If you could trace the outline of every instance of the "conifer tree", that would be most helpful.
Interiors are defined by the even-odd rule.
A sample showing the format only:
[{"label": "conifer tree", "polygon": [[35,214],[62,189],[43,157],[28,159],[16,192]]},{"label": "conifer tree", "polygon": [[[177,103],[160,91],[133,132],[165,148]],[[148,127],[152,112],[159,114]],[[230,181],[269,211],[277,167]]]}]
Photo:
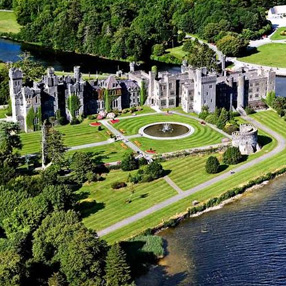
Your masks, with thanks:
[{"label": "conifer tree", "polygon": [[131,284],[130,268],[126,261],[126,255],[122,249],[121,248],[119,244],[114,244],[110,249],[108,252],[106,259],[106,275],[105,277],[107,286],[127,286]]}]

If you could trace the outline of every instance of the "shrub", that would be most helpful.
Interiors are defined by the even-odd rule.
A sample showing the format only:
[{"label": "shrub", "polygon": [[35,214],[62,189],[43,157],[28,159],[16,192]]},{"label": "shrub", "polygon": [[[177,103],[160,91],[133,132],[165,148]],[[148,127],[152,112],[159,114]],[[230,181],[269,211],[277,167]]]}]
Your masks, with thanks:
[{"label": "shrub", "polygon": [[255,113],[254,109],[250,108],[252,107],[246,106],[245,109],[246,114],[249,115]]},{"label": "shrub", "polygon": [[226,133],[231,135],[231,134],[239,129],[239,127],[235,124],[228,124],[223,128],[225,129],[223,129]]},{"label": "shrub", "polygon": [[165,51],[164,46],[163,44],[156,44],[152,47],[153,53],[153,55],[158,56],[159,56],[163,55]]},{"label": "shrub", "polygon": [[216,125],[217,123],[218,118],[213,114],[208,115],[205,119],[205,121],[211,124]]},{"label": "shrub", "polygon": [[80,124],[80,122],[77,118],[73,118],[70,123],[70,125],[75,125]]},{"label": "shrub", "polygon": [[121,167],[123,171],[129,171],[134,170],[138,168],[138,163],[133,154],[134,153],[126,153],[123,158],[122,162],[121,163]]},{"label": "shrub", "polygon": [[218,173],[220,165],[220,164],[217,158],[213,156],[211,156],[207,159],[205,167],[207,173],[211,174],[215,174]]},{"label": "shrub", "polygon": [[239,150],[239,148],[235,147],[228,147],[228,149],[224,152],[223,157],[223,161],[225,164],[232,165],[236,164],[240,162],[242,158],[242,156]]},{"label": "shrub", "polygon": [[123,188],[127,186],[125,182],[115,182],[111,184],[111,188],[114,189],[118,189]]}]

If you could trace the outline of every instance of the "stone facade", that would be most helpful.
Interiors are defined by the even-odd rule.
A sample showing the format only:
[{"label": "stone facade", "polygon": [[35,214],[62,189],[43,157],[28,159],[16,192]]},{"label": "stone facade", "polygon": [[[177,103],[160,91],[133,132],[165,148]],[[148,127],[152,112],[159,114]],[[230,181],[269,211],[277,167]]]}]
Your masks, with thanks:
[{"label": "stone facade", "polygon": [[27,116],[32,108],[37,116],[34,117],[34,126],[38,126],[40,118],[42,121],[51,117],[56,117],[60,116],[65,118],[69,121],[72,121],[73,117],[69,109],[68,101],[71,96],[78,97],[79,107],[75,112],[75,116],[95,114],[106,109],[105,102],[105,90],[107,90],[109,98],[110,108],[119,110],[133,106],[138,106],[140,103],[140,88],[136,81],[128,80],[117,80],[114,76],[110,76],[105,80],[96,80],[84,81],[81,76],[80,67],[74,67],[74,76],[66,76],[60,77],[54,74],[54,68],[49,68],[46,75],[38,82],[34,82],[32,86],[23,86],[23,72],[19,69],[11,68],[9,71],[9,82],[13,121],[18,122],[23,130],[27,132],[33,130],[27,123]]},{"label": "stone facade", "polygon": [[[79,103],[79,107],[74,116],[95,114],[101,111],[118,110],[140,105],[140,87],[145,85],[147,96],[145,105],[157,107],[161,109],[181,106],[184,111],[200,113],[204,106],[208,106],[210,112],[214,112],[216,107],[224,107],[228,110],[233,110],[250,106],[254,108],[258,108],[264,105],[263,100],[269,91],[275,91],[275,72],[261,69],[247,69],[227,74],[224,70],[223,76],[203,68],[193,69],[184,62],[180,73],[172,74],[168,72],[159,72],[157,77],[153,72],[135,71],[135,64],[131,62],[127,80],[119,80],[113,75],[104,80],[96,80],[84,81],[81,76],[80,67],[74,67],[74,76],[66,76],[60,77],[54,74],[54,68],[50,68],[40,82],[34,83],[32,87],[23,86],[23,75],[20,69],[10,69],[9,73],[10,81],[10,93],[12,105],[13,120],[18,121],[25,132],[29,129],[26,118],[32,107],[35,114],[41,113],[41,121],[48,118],[61,116],[72,122],[73,116],[69,109],[68,103],[70,96],[77,96]],[[105,107],[106,95],[106,90],[108,94],[109,108]],[[38,125],[39,117],[35,117],[34,125]]]},{"label": "stone facade", "polygon": [[157,79],[155,74],[151,72],[148,74],[142,71],[129,72],[129,78],[137,82],[144,80],[147,84],[147,88],[148,96],[146,104],[150,106],[155,106],[159,108],[172,108],[180,105],[185,112],[192,112],[201,113],[203,106],[208,106],[210,112],[214,112],[216,107],[224,107],[228,110],[234,110],[240,107],[243,108],[250,106],[256,108],[263,106],[263,100],[269,91],[275,91],[275,72],[261,69],[248,69],[226,74],[225,71],[223,76],[210,72],[205,68],[194,69],[187,66],[185,62],[182,66],[181,73],[175,74],[171,74],[167,72],[159,72]]},{"label": "stone facade", "polygon": [[234,147],[238,147],[242,155],[249,155],[255,153],[255,152],[260,150],[260,146],[258,144],[258,130],[253,125],[247,124],[241,124],[240,126],[240,130],[232,133],[232,144]]}]

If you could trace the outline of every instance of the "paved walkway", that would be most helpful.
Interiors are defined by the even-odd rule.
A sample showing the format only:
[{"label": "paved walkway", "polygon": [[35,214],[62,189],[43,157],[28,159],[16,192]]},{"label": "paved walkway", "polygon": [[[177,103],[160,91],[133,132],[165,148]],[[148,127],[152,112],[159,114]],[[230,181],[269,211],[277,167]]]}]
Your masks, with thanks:
[{"label": "paved walkway", "polygon": [[[155,205],[154,206],[136,214],[104,229],[98,232],[98,236],[103,236],[139,220],[158,211],[179,201],[197,192],[201,191],[207,187],[224,180],[227,178],[232,176],[231,172],[227,172],[195,187],[181,193],[169,199]],[[278,142],[278,144],[276,148],[270,152],[259,157],[232,170],[234,172],[239,172],[247,169],[270,158],[280,152],[284,150],[286,146],[286,142],[284,138],[279,134],[255,120],[247,116],[243,116],[242,118],[248,121],[257,127],[274,137]]]},{"label": "paved walkway", "polygon": [[101,123],[107,128],[116,136],[123,138],[123,142],[130,148],[137,153],[142,153],[142,150],[137,146],[133,143],[129,141],[127,136],[125,136],[119,131],[111,125],[108,121],[109,120],[102,120]]},{"label": "paved walkway", "polygon": [[210,127],[216,131],[220,133],[226,137],[231,139],[232,138],[231,135],[228,134],[222,130],[218,128],[214,125],[210,124],[199,118],[188,114],[184,114],[179,112],[173,111],[172,112],[172,113],[183,116],[185,117],[194,119],[200,122],[203,121],[204,121],[206,125]]},{"label": "paved walkway", "polygon": [[109,144],[116,142],[112,140],[106,140],[108,141],[104,141],[93,143],[81,145],[68,148],[68,151],[71,151],[84,149],[94,147],[101,146]]},{"label": "paved walkway", "polygon": [[168,176],[165,176],[164,179],[175,191],[177,191],[178,194],[180,194],[184,192],[184,191],[177,186]]}]

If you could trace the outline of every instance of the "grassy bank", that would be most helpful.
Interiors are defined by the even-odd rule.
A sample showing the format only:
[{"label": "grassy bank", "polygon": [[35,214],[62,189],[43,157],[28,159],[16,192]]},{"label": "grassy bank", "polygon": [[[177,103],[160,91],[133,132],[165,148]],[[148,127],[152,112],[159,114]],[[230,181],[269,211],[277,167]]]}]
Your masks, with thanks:
[{"label": "grassy bank", "polygon": [[3,118],[7,117],[4,115],[8,112],[7,111],[6,109],[0,109],[0,119]]},{"label": "grassy bank", "polygon": [[[111,243],[137,234],[148,228],[154,227],[164,221],[177,214],[184,212],[187,208],[191,206],[191,202],[195,200],[202,202],[219,195],[233,188],[243,185],[256,178],[275,170],[281,168],[286,165],[286,149],[284,151],[256,165],[252,168],[234,174],[230,177],[222,181],[212,185],[199,192],[177,202],[161,210],[118,230],[115,231],[104,237],[106,239]],[[261,112],[253,115],[253,117],[282,135],[286,138],[286,122],[282,119],[273,111],[267,111],[265,112]],[[188,168],[186,172],[188,172]]]},{"label": "grassy bank", "polygon": [[252,55],[240,58],[237,59],[248,63],[281,68],[286,68],[286,44],[274,43],[270,43],[272,44],[268,44],[258,47],[257,49],[257,53],[252,54]]},{"label": "grassy bank", "polygon": [[0,11],[0,33],[18,33],[20,30],[21,26],[17,23],[15,14],[11,11],[12,12],[6,11]]},{"label": "grassy bank", "polygon": [[271,36],[271,40],[286,40],[286,35],[280,35],[280,33],[286,30],[286,27],[281,27],[277,29],[275,33]]}]

